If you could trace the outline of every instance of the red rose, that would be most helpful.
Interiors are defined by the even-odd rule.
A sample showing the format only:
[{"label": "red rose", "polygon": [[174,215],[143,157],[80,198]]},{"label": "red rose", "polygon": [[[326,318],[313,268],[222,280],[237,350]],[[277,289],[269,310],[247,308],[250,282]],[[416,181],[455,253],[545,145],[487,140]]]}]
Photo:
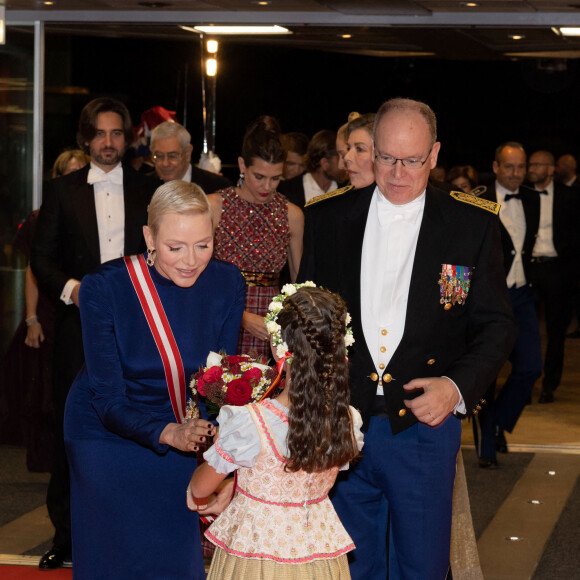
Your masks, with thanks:
[{"label": "red rose", "polygon": [[226,362],[229,364],[233,364],[246,362],[250,359],[247,358],[249,357],[236,355],[226,356]]},{"label": "red rose", "polygon": [[233,380],[229,383],[227,388],[225,402],[227,404],[235,406],[241,406],[246,404],[251,400],[252,388],[249,382],[242,378]]},{"label": "red rose", "polygon": [[201,376],[197,379],[196,384],[197,392],[203,396],[207,395],[206,394],[203,387],[205,383],[203,379],[203,376]]},{"label": "red rose", "polygon": [[221,367],[217,366],[213,366],[206,371],[203,376],[203,381],[206,383],[214,383],[220,380],[223,372]]},{"label": "red rose", "polygon": [[248,381],[251,385],[256,386],[258,385],[260,380],[262,376],[261,370],[255,367],[247,371],[242,374],[242,378]]}]

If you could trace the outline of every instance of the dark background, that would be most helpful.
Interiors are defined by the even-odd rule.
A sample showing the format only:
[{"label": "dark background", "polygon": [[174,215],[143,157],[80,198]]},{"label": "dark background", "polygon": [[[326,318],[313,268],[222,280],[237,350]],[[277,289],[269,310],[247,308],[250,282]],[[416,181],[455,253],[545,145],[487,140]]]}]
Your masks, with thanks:
[{"label": "dark background", "polygon": [[[283,131],[302,131],[310,136],[322,128],[336,129],[345,122],[350,111],[375,112],[384,100],[394,96],[413,97],[427,102],[437,113],[442,147],[440,159],[448,167],[459,164],[472,164],[481,172],[489,172],[496,145],[507,140],[521,141],[529,153],[540,148],[551,150],[557,155],[570,152],[578,156],[580,149],[578,137],[580,82],[576,60],[565,61],[565,70],[554,70],[549,61],[465,61],[369,57],[262,45],[251,45],[227,39],[221,42],[218,55],[216,151],[224,164],[236,164],[245,127],[260,114],[272,114],[280,120]],[[77,120],[82,106],[97,95],[117,96],[127,104],[137,124],[143,111],[157,105],[177,111],[178,120],[182,122],[186,108],[188,130],[192,133],[195,162],[199,157],[203,138],[199,42],[47,35],[45,161],[47,169],[62,149],[74,145]],[[71,95],[62,89],[66,86],[76,87]]]}]

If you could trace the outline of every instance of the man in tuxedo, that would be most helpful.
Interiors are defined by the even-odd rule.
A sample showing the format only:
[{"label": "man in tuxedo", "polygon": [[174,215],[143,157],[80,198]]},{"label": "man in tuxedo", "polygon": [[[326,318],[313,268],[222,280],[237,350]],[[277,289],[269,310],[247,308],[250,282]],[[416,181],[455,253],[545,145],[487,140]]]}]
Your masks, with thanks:
[{"label": "man in tuxedo", "polygon": [[559,182],[570,187],[579,188],[578,177],[576,173],[577,167],[577,163],[575,157],[570,154],[564,154],[558,158],[555,168],[555,176]]},{"label": "man in tuxedo", "polygon": [[192,166],[191,159],[193,148],[191,144],[191,135],[184,127],[177,123],[171,121],[167,121],[160,124],[152,131],[150,148],[157,175],[164,183],[175,179],[194,183],[200,186],[205,193],[210,194],[233,185],[230,180],[220,175]]},{"label": "man in tuxedo", "polygon": [[78,308],[78,295],[83,276],[105,261],[144,251],[145,247],[142,230],[147,221],[147,205],[155,188],[155,181],[120,163],[126,147],[133,139],[133,130],[129,112],[123,103],[109,98],[98,98],[88,103],[81,112],[77,137],[78,144],[91,158],[90,164],[75,172],[52,181],[48,185],[39,214],[31,258],[31,267],[40,285],[58,304],[55,326],[53,370],[55,421],[55,455],[47,496],[48,511],[55,528],[53,547],[41,558],[40,569],[58,568],[70,559],[71,549],[69,471],[64,447],[63,430],[64,407],[69,388],[84,362],[80,316]]},{"label": "man in tuxedo", "polygon": [[540,215],[538,235],[532,253],[530,268],[530,279],[538,297],[544,303],[547,335],[547,344],[544,361],[544,373],[539,403],[550,403],[554,401],[554,392],[560,383],[563,369],[565,336],[572,309],[572,296],[578,282],[580,244],[578,223],[580,216],[578,193],[566,185],[554,182],[555,158],[549,151],[536,151],[529,159],[527,180],[540,193]]},{"label": "man in tuxedo", "polygon": [[498,372],[511,348],[515,331],[503,270],[496,204],[460,192],[449,195],[428,185],[429,171],[435,166],[440,146],[436,139],[435,113],[423,103],[407,99],[391,99],[380,108],[375,123],[375,186],[343,192],[311,204],[306,210],[305,246],[299,276],[337,292],[347,301],[356,342],[349,350],[351,401],[364,417],[365,445],[362,459],[341,475],[333,495],[333,504],[358,549],[351,553],[351,575],[354,580],[386,579],[444,580],[449,564],[452,495],[461,430],[460,416],[482,406],[481,396]]},{"label": "man in tuxedo", "polygon": [[320,195],[338,189],[337,180],[340,174],[338,163],[339,159],[336,147],[336,132],[328,130],[321,130],[314,135],[310,141],[307,151],[307,172],[285,181],[281,181],[278,188],[280,193],[284,194],[288,200],[303,209],[305,204],[310,200]]},{"label": "man in tuxedo", "polygon": [[541,347],[538,321],[535,309],[534,295],[529,283],[529,265],[538,230],[540,205],[538,193],[522,185],[526,172],[526,155],[522,145],[516,142],[506,142],[496,149],[493,169],[496,179],[482,196],[501,205],[499,214],[504,267],[509,294],[518,328],[516,342],[510,355],[511,371],[497,396],[495,379],[491,384],[485,396],[487,403],[473,419],[474,438],[481,468],[493,469],[497,467],[496,451],[508,452],[504,431],[512,432],[518,419],[530,397],[534,384],[541,374]]}]

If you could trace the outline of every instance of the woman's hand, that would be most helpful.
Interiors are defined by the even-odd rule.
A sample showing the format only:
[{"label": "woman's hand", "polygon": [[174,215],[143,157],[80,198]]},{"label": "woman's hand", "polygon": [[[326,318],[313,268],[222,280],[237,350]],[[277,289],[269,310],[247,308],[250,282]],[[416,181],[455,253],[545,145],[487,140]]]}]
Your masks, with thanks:
[{"label": "woman's hand", "polygon": [[25,345],[36,349],[40,348],[41,343],[45,340],[41,324],[37,319],[34,323],[27,327],[27,333],[26,337],[24,341]]},{"label": "woman's hand", "polygon": [[265,341],[269,340],[269,335],[264,321],[264,317],[251,313],[244,311],[242,319],[242,327],[247,331],[257,338]]},{"label": "woman's hand", "polygon": [[202,419],[193,419],[183,424],[173,423],[168,424],[162,432],[160,438],[160,443],[169,445],[175,448],[186,452],[197,451],[199,447],[198,444],[207,440],[215,435],[216,429],[214,425],[206,420]]},{"label": "woman's hand", "polygon": [[200,515],[217,514],[222,513],[229,504],[232,498],[233,492],[234,478],[230,478],[224,480],[218,487],[215,493],[210,496],[208,506],[204,509],[196,509]]}]

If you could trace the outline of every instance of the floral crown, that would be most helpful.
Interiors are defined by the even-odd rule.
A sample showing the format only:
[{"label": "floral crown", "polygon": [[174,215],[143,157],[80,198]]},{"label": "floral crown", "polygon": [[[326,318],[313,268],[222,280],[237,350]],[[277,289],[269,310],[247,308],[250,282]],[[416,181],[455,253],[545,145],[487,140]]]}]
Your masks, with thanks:
[{"label": "floral crown", "polygon": [[[272,343],[276,349],[276,356],[281,359],[292,355],[288,354],[288,345],[282,340],[281,331],[281,327],[277,320],[278,314],[283,307],[283,303],[286,297],[293,295],[299,288],[306,287],[316,287],[315,283],[311,281],[297,284],[287,284],[282,287],[281,293],[274,297],[269,305],[267,314],[264,320],[268,331],[272,336]],[[351,321],[351,315],[347,312],[345,321],[346,329],[344,339],[346,349],[355,342],[352,329],[349,325]]]}]

